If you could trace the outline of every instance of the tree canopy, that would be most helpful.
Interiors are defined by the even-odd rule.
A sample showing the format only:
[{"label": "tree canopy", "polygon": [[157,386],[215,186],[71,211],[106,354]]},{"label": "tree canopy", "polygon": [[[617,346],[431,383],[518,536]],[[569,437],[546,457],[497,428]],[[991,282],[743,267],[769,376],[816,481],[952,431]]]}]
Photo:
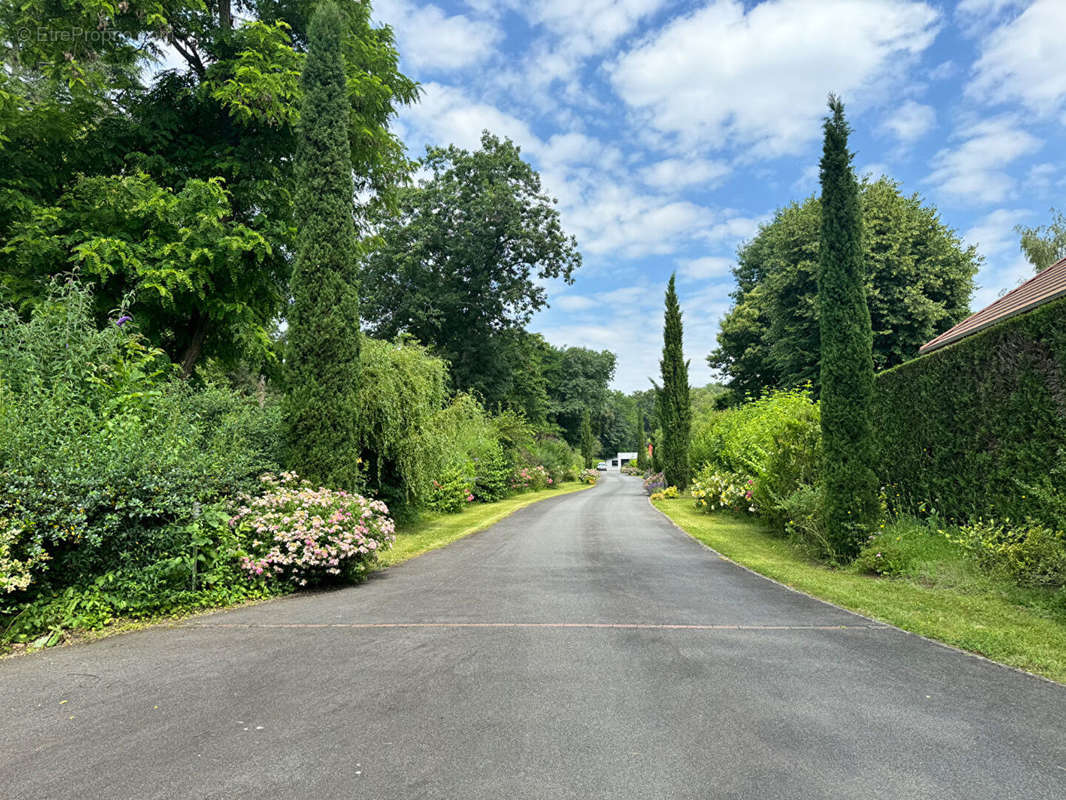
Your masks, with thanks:
[{"label": "tree canopy", "polygon": [[[95,31],[95,36],[10,38],[0,73],[0,150],[6,167],[0,174],[0,294],[25,312],[46,296],[49,278],[75,269],[95,283],[98,318],[130,299],[129,309],[152,340],[189,371],[201,356],[262,359],[286,297],[297,220],[294,214],[296,128],[302,97],[299,76],[306,51],[308,22],[318,2],[296,4],[283,0],[157,3],[152,1],[103,5],[77,0],[62,4],[33,0],[2,6],[0,25],[6,31],[49,29]],[[397,108],[416,99],[418,86],[400,73],[391,30],[371,26],[369,3],[347,0],[339,4],[341,46],[345,61],[346,131],[356,190],[383,203],[407,168],[403,146],[386,125]],[[153,73],[163,52],[176,53],[179,65]]]},{"label": "tree canopy", "polygon": [[[722,321],[716,349],[708,356],[708,363],[729,378],[731,388],[739,395],[811,382],[817,391],[819,383],[819,309],[817,299],[817,278],[820,245],[821,201],[816,196],[780,209],[738,253],[733,307]],[[862,243],[866,291],[873,332],[873,355],[875,370],[887,369],[917,355],[920,346],[969,314],[969,304],[981,259],[974,247],[964,246],[956,233],[942,222],[935,207],[923,203],[919,195],[903,195],[897,183],[885,177],[859,185],[863,227]]]},{"label": "tree canopy", "polygon": [[374,335],[388,339],[401,333],[411,334],[450,362],[456,389],[477,392],[490,407],[506,401],[515,377],[515,351],[525,345],[517,335],[536,311],[547,305],[547,292],[537,280],[560,279],[570,284],[581,261],[575,238],[564,233],[553,199],[544,193],[538,173],[523,159],[514,143],[484,132],[479,150],[472,152],[453,146],[428,148],[419,166],[429,174],[417,184],[398,191],[398,214],[385,214],[376,218],[379,247],[364,261],[363,272],[365,320]]},{"label": "tree canopy", "polygon": [[1052,220],[1047,226],[1029,227],[1019,226],[1015,229],[1021,236],[1020,246],[1027,259],[1032,263],[1036,271],[1042,271],[1066,256],[1066,216],[1061,212],[1051,209]]}]

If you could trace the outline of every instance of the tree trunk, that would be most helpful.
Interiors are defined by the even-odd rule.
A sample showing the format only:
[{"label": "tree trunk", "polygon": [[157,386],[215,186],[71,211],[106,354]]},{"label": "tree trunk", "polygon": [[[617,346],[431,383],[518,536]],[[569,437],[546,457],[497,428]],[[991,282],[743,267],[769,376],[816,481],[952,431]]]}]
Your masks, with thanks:
[{"label": "tree trunk", "polygon": [[232,12],[230,0],[219,0],[219,22],[222,29],[227,31],[232,29]]},{"label": "tree trunk", "polygon": [[200,315],[196,321],[191,338],[182,358],[181,367],[181,375],[184,380],[190,377],[196,364],[200,357],[208,328],[208,321],[206,317]]}]

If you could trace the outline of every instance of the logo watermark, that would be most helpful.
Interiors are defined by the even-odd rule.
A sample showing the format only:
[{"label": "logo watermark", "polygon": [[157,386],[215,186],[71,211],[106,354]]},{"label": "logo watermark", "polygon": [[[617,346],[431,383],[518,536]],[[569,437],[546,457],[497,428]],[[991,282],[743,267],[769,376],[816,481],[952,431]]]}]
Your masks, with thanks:
[{"label": "logo watermark", "polygon": [[18,40],[23,43],[34,42],[45,43],[93,43],[98,44],[117,42],[123,35],[122,31],[111,29],[100,29],[76,27],[66,28],[42,27],[32,28],[21,28],[18,32]]}]

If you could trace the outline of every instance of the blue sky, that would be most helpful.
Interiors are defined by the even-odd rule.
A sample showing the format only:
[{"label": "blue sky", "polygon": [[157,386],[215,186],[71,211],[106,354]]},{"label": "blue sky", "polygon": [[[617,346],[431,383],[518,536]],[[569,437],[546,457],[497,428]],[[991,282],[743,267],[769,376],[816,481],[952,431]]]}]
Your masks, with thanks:
[{"label": "blue sky", "polygon": [[576,236],[585,261],[572,286],[549,283],[551,308],[537,315],[531,327],[556,344],[612,349],[619,355],[616,389],[645,389],[658,370],[663,292],[670,273],[677,270],[692,383],[700,385],[714,377],[705,362],[733,287],[729,271],[739,242],[749,238],[777,207],[816,192],[821,120],[828,91],[840,93],[847,105],[858,172],[885,173],[938,206],[944,219],[986,257],[973,307],[982,307],[1032,273],[1018,250],[1015,224],[1044,225],[1066,194],[1066,66],[1059,52],[1066,23],[1066,0],[961,0],[957,5],[907,0],[793,0],[682,2],[663,0],[436,0],[376,0],[375,17],[396,30],[404,70],[424,85],[423,100],[400,115],[395,127],[415,155],[431,143],[476,148],[482,128],[512,138],[541,173],[548,192],[557,198],[565,227]]}]

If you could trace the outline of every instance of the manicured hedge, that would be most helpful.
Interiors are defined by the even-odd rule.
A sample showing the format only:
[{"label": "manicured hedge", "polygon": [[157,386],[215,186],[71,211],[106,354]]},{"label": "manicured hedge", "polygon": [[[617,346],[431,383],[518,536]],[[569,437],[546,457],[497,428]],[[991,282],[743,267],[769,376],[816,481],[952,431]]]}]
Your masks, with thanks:
[{"label": "manicured hedge", "polygon": [[1019,519],[1033,517],[1051,524],[1066,525],[1066,358],[1066,300],[1058,300],[880,374],[876,381],[874,415],[880,451],[879,468],[892,506],[902,511],[933,510],[952,518],[989,517]]}]

